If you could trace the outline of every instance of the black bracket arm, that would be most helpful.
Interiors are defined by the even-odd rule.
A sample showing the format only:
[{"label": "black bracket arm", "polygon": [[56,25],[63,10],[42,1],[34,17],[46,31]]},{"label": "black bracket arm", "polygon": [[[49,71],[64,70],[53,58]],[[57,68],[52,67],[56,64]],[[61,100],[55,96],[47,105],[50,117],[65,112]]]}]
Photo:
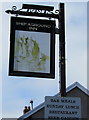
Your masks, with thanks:
[{"label": "black bracket arm", "polygon": [[[59,10],[52,11],[54,10],[54,7],[50,6],[47,6],[35,5],[23,4],[21,9],[17,10],[17,7],[15,6],[12,7],[12,10],[6,10],[5,12],[9,14],[14,14],[18,16],[18,15],[27,16],[32,16],[43,17],[54,18],[59,19]],[[27,12],[26,10],[27,8]]]}]

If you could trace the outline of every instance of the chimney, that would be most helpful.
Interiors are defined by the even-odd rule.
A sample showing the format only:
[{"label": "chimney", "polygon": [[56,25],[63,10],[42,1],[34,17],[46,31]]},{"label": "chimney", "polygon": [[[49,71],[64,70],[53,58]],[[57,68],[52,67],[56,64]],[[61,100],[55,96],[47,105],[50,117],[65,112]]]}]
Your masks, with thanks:
[{"label": "chimney", "polygon": [[23,115],[24,114],[28,112],[27,106],[25,106],[23,111]]},{"label": "chimney", "polygon": [[33,100],[30,101],[31,105],[31,111],[33,108]]},{"label": "chimney", "polygon": [[31,108],[32,107],[28,106],[29,107],[25,106],[23,111],[23,115],[24,114],[31,110]]},{"label": "chimney", "polygon": [[28,111],[32,110],[31,109],[31,108],[32,107],[28,106]]}]

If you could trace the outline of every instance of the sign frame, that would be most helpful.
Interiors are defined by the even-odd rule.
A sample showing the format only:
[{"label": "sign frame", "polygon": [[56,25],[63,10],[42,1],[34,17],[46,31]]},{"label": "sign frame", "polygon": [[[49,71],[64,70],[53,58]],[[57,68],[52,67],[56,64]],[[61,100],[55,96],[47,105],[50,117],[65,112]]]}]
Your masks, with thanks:
[{"label": "sign frame", "polygon": [[[48,78],[55,78],[55,21],[51,20],[37,19],[29,18],[15,17],[11,17],[11,21],[10,36],[10,50],[9,65],[9,76],[17,76],[32,77]],[[15,43],[16,45],[15,40],[16,42],[15,38],[16,30],[19,31],[31,32],[36,33],[34,32],[39,32],[44,34],[45,33],[49,33],[50,35],[50,47],[49,45],[50,53],[50,63],[49,61],[50,65],[50,72],[42,72],[36,71],[34,72],[35,71],[30,72],[32,71],[27,71],[23,70],[25,71],[18,70],[14,70],[15,56],[14,58],[15,54],[15,47],[16,47]],[[35,26],[35,28],[32,26],[28,27],[30,26],[26,26],[31,22],[35,24],[39,24],[40,23],[41,25],[45,23],[47,25],[51,26],[50,28],[46,27],[43,28]],[[29,29],[30,27],[30,31]]]}]

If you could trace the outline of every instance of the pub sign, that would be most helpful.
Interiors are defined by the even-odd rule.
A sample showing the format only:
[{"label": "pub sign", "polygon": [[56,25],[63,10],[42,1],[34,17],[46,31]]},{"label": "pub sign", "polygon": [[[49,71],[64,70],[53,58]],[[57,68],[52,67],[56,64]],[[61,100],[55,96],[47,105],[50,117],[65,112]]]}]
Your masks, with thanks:
[{"label": "pub sign", "polygon": [[10,51],[9,68],[9,75],[12,76],[17,76],[34,77],[51,78],[55,78],[55,21],[53,20],[49,20],[35,19],[29,18],[15,17],[11,17],[11,21],[10,36]]}]

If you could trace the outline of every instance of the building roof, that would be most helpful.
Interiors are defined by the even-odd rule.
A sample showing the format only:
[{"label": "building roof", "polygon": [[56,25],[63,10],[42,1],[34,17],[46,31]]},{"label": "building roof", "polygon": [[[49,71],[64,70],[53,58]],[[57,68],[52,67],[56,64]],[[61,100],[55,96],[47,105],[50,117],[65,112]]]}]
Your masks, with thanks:
[{"label": "building roof", "polygon": [[[68,92],[77,87],[81,90],[87,95],[89,96],[89,90],[82,86],[80,83],[76,82],[74,83],[68,87],[67,86],[66,92]],[[18,118],[20,120],[20,119],[24,119],[30,116],[35,113],[41,109],[45,106],[44,102],[42,103],[36,107],[34,109],[30,111]],[[58,93],[55,95],[53,96],[60,96],[60,94]]]}]

